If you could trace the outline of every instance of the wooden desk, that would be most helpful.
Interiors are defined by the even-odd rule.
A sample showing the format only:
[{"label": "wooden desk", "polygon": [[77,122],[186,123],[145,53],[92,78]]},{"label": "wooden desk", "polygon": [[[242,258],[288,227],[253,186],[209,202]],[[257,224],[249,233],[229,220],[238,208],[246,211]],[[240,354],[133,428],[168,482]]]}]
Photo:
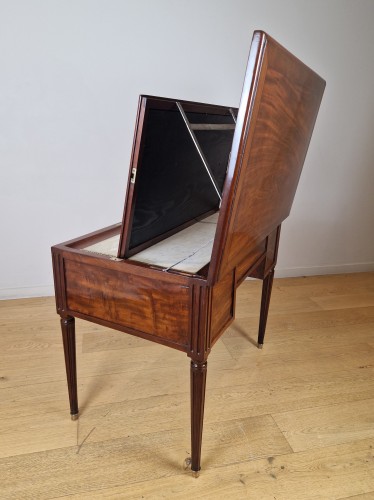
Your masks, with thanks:
[{"label": "wooden desk", "polygon": [[[263,279],[263,286],[258,343],[262,347],[277,255],[281,224],[289,214],[325,86],[322,79],[265,33],[257,30],[253,37],[239,111],[233,108],[144,96],[140,98],[124,213],[122,223],[53,247],[52,251],[57,309],[61,322],[72,419],[78,416],[74,318],[78,317],[181,350],[191,358],[191,470],[198,474],[200,466],[207,361],[210,350],[235,317],[235,295],[237,287],[248,276]],[[196,138],[220,129],[226,139],[207,139],[209,161]],[[184,233],[188,242],[196,241],[196,245],[178,260],[178,246],[185,252]],[[184,174],[188,168],[201,169],[192,179]],[[155,157],[159,157],[157,169],[152,170]],[[166,169],[161,183],[159,168]],[[181,139],[183,126],[189,132]],[[165,159],[165,153],[173,160],[171,165]],[[171,124],[161,133],[165,121]],[[147,200],[151,208],[147,216]],[[196,123],[190,121],[191,116],[197,119]]]}]

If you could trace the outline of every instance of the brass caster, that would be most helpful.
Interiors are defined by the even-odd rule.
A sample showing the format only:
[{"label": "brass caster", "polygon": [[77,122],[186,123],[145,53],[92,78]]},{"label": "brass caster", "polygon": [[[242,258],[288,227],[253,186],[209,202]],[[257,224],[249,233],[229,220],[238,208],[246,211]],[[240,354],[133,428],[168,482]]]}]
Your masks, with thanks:
[{"label": "brass caster", "polygon": [[197,479],[199,477],[200,473],[200,471],[192,471],[192,476]]},{"label": "brass caster", "polygon": [[263,344],[258,343],[258,349],[262,349],[263,348]]},{"label": "brass caster", "polygon": [[74,421],[78,420],[79,416],[79,413],[75,413],[77,414],[71,414],[71,420]]}]

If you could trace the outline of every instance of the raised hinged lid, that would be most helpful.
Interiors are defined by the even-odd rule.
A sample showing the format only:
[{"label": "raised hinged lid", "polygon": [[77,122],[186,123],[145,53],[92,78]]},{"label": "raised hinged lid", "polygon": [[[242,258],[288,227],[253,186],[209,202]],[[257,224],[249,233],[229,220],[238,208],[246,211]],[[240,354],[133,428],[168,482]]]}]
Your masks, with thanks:
[{"label": "raised hinged lid", "polygon": [[234,134],[237,109],[200,103],[148,96],[140,96],[134,139],[118,256],[122,258],[128,258],[216,212],[219,208]]}]

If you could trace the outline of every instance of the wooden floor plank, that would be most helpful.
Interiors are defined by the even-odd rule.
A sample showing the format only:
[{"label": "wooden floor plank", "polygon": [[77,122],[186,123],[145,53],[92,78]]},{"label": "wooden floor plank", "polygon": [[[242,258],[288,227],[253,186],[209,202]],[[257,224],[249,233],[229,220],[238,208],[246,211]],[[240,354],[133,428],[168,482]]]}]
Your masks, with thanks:
[{"label": "wooden floor plank", "polygon": [[341,499],[339,500],[374,500],[374,491],[366,493],[357,495],[346,497],[341,497]]},{"label": "wooden floor plank", "polygon": [[[271,303],[267,326],[266,343],[272,342],[274,334],[277,334],[281,338],[287,339],[288,334],[296,333],[303,331],[311,330],[310,334],[318,334],[319,329],[323,329],[331,327],[346,326],[354,327],[360,324],[374,323],[374,307],[361,307],[340,309],[322,310],[315,312],[310,312],[298,311],[292,314],[274,314]],[[252,334],[255,341],[258,327],[259,307],[256,309],[256,313],[251,316],[247,314],[250,304],[243,301],[242,310],[242,318],[237,318],[225,333],[225,337],[241,336],[243,331],[247,334]]]},{"label": "wooden floor plank", "polygon": [[24,417],[16,417],[2,418],[1,423],[1,436],[0,457],[7,457],[47,450],[51,450],[68,446],[75,446],[77,443],[77,422],[73,422],[68,418],[66,411],[60,412],[41,413]]},{"label": "wooden floor plank", "polygon": [[369,438],[374,438],[374,399],[367,399],[365,400],[331,405],[317,408],[311,408],[288,412],[277,413],[273,413],[273,417],[295,452],[313,448],[321,447]]},{"label": "wooden floor plank", "polygon": [[[358,345],[370,345],[370,339],[374,330],[374,322],[355,325],[355,336],[352,335],[352,328],[349,326],[342,326],[325,328],[321,328],[317,330],[301,330],[289,332],[287,336],[274,332],[269,329],[268,335],[265,339],[264,348],[262,357],[274,354],[286,354],[293,355],[307,352],[312,356],[319,351],[325,353],[333,353],[337,348],[341,351],[352,349]],[[237,359],[243,352],[247,355],[255,354],[254,349],[255,337],[254,333],[241,329],[241,335],[231,336],[224,335],[222,338],[223,342],[234,359]],[[236,325],[237,333],[240,327]]]},{"label": "wooden floor plank", "polygon": [[345,308],[360,307],[365,307],[374,306],[374,291],[372,292],[366,290],[361,293],[340,295],[318,296],[313,297],[310,299],[314,302],[324,310],[333,309],[338,309],[340,310]]},{"label": "wooden floor plank", "polygon": [[[290,500],[340,500],[343,494],[354,496],[373,491],[374,485],[374,468],[373,439],[353,443],[305,452],[296,453],[236,464],[224,467],[207,469],[196,481],[187,474],[180,474],[129,484],[124,481],[116,486],[95,491],[93,486],[89,492],[72,495],[70,499],[160,499],[171,498],[179,500],[191,498],[216,499]],[[118,478],[118,484],[122,479]]]},{"label": "wooden floor plank", "polygon": [[[37,453],[33,453],[0,459],[0,469],[2,473],[2,480],[0,486],[0,498],[6,498],[12,494],[18,499],[27,493],[30,498],[52,498],[59,495],[67,495],[73,491],[78,492],[121,484],[137,483],[145,478],[151,479],[180,474],[183,470],[183,459],[189,455],[189,434],[186,428],[165,431],[95,442],[82,439],[77,446]],[[212,432],[207,426],[207,437],[211,433],[212,439],[206,439],[204,465],[205,469],[218,468],[243,461],[256,459],[256,453],[274,455],[290,452],[290,448],[271,417],[260,419],[249,419],[241,421],[229,421],[215,427]],[[252,440],[249,433],[252,426],[256,432]],[[101,466],[104,457],[105,467]]]},{"label": "wooden floor plank", "polygon": [[[285,287],[288,291],[294,288],[300,290],[309,289],[312,287],[317,287],[317,289],[328,293],[331,291],[339,294],[341,290],[351,290],[353,289],[359,293],[361,292],[363,288],[370,288],[372,291],[374,284],[374,272],[367,272],[363,273],[353,273],[329,275],[317,275],[305,277],[287,278],[278,279],[276,283],[281,288]],[[314,293],[308,293],[309,297]]]}]

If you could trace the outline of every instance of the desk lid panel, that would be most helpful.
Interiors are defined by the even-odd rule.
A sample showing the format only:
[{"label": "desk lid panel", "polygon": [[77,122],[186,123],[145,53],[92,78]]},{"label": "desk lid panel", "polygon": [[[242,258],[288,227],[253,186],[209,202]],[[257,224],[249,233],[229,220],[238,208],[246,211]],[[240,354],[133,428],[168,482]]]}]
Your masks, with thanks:
[{"label": "desk lid panel", "polygon": [[139,106],[125,207],[120,245],[118,256],[122,258],[129,257],[214,212],[218,210],[220,201],[207,173],[177,104],[181,105],[189,121],[193,126],[195,135],[221,191],[224,183],[235,125],[232,112],[237,113],[236,109],[219,106],[147,96],[141,96]]},{"label": "desk lid panel", "polygon": [[209,270],[208,280],[213,282],[228,272],[254,247],[259,244],[282,223],[289,214],[315,122],[325,86],[325,81],[265,33],[259,31],[254,33],[237,121],[229,167],[225,183],[222,203],[212,255],[212,260]]}]

